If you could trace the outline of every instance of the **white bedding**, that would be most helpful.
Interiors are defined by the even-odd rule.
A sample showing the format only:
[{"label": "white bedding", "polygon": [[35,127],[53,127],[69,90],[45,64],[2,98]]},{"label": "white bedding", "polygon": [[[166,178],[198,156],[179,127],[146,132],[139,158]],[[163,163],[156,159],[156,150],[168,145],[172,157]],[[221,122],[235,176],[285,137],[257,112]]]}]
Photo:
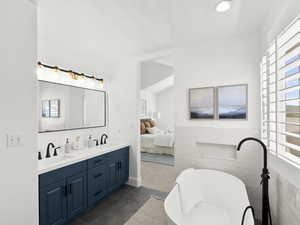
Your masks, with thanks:
[{"label": "white bedding", "polygon": [[157,134],[154,138],[154,145],[164,147],[173,147],[174,143],[174,135],[169,133],[170,134]]},{"label": "white bedding", "polygon": [[159,154],[169,154],[173,155],[174,153],[174,147],[173,149],[174,143],[174,135],[172,134],[143,134],[145,135],[141,135],[141,151],[144,152]]},{"label": "white bedding", "polygon": [[154,144],[154,140],[155,134],[144,134],[142,135],[141,136],[141,147],[144,148],[151,148],[155,147]]}]

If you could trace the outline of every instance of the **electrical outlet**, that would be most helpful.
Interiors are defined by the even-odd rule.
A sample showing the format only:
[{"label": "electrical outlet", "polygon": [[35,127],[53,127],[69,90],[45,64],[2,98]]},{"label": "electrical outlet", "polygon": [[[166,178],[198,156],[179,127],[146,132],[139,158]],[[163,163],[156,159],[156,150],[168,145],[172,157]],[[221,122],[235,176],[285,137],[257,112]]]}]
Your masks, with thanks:
[{"label": "electrical outlet", "polygon": [[7,148],[13,148],[17,147],[22,146],[23,143],[22,142],[23,136],[20,134],[7,134]]}]

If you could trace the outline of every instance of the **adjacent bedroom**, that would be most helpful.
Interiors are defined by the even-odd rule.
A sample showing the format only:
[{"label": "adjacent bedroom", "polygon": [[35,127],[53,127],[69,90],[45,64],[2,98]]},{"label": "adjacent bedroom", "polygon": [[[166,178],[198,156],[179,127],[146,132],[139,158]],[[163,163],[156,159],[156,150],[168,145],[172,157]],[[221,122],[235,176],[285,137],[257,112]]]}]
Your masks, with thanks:
[{"label": "adjacent bedroom", "polygon": [[152,59],[141,63],[141,80],[140,103],[140,124],[141,146],[141,159],[145,162],[157,163],[172,166],[174,166],[175,161],[174,152],[174,131],[175,123],[174,119],[175,115],[174,110],[174,81],[172,61],[170,56],[166,56],[160,58]]}]

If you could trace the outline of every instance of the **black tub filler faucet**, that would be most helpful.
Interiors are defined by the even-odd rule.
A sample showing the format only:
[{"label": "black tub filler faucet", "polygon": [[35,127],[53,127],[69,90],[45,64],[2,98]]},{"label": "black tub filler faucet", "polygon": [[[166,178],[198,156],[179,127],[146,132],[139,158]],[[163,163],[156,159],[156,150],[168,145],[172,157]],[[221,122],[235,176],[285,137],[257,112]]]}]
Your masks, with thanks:
[{"label": "black tub filler faucet", "polygon": [[262,225],[269,225],[269,221],[271,225],[272,225],[271,213],[269,199],[269,181],[270,177],[269,172],[267,166],[268,161],[267,158],[268,154],[266,145],[260,140],[256,138],[250,137],[249,137],[240,141],[238,145],[237,150],[240,151],[242,144],[247,141],[253,141],[257,142],[262,146],[263,150],[263,159],[264,165],[262,171],[261,177],[262,191]]}]

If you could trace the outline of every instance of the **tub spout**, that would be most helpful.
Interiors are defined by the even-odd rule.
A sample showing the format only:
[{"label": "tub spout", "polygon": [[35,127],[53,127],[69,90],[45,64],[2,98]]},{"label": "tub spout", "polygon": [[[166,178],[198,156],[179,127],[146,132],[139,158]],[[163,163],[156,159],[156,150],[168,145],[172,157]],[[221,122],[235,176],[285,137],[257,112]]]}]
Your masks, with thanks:
[{"label": "tub spout", "polygon": [[247,141],[253,141],[257,142],[262,146],[263,150],[263,154],[264,166],[262,170],[261,178],[262,178],[261,182],[262,186],[262,225],[269,225],[269,220],[271,224],[272,225],[271,213],[269,201],[269,178],[270,180],[269,172],[267,166],[267,148],[265,144],[260,140],[256,138],[250,137],[249,137],[240,141],[238,145],[237,150],[240,151],[242,144]]}]

